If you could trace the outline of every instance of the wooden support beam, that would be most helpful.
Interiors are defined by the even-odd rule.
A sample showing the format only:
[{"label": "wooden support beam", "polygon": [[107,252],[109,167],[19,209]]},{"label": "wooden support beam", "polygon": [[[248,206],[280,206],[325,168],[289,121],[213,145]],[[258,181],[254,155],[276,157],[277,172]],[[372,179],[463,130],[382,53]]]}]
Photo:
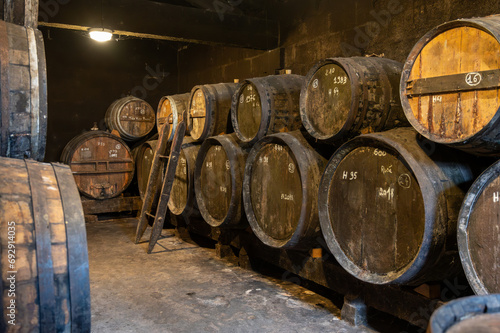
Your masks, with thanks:
[{"label": "wooden support beam", "polygon": [[59,24],[86,27],[102,27],[113,30],[147,36],[162,36],[158,39],[184,42],[234,46],[257,49],[273,49],[278,46],[279,32],[278,22],[274,21],[230,13],[228,9],[209,10],[171,5],[145,0],[107,0],[101,14],[101,8],[99,4],[82,0],[73,0],[55,9],[51,15],[46,15],[43,21],[55,22]]}]

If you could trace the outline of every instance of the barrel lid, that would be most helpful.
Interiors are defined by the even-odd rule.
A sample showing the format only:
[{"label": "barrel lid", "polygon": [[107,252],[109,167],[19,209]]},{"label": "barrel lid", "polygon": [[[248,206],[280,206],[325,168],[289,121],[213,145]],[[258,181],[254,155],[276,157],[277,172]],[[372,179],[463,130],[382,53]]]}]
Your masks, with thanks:
[{"label": "barrel lid", "polygon": [[237,120],[232,124],[236,124],[235,128],[235,132],[242,141],[251,141],[258,135],[261,125],[262,113],[262,109],[260,95],[258,89],[253,83],[246,81],[238,91],[234,98],[237,98],[235,112],[234,110],[235,115],[231,115]]},{"label": "barrel lid", "polygon": [[202,87],[195,87],[192,92],[190,101],[189,110],[189,129],[192,137],[196,140],[202,137],[202,136],[206,130],[206,117],[207,109],[205,92],[203,91]]},{"label": "barrel lid", "polygon": [[348,66],[344,66],[338,59],[333,58],[323,60],[316,64],[309,72],[306,78],[307,82],[302,91],[301,98],[301,118],[307,131],[314,137],[318,139],[325,140],[330,138],[338,134],[350,125],[349,120],[349,115],[353,106],[354,87],[351,81],[352,75],[349,70]]},{"label": "barrel lid", "polygon": [[401,99],[405,113],[412,126],[429,139],[440,143],[449,144],[462,143],[480,135],[487,130],[489,125],[500,117],[496,114],[500,106],[500,101],[497,97],[500,92],[500,67],[499,18],[494,16],[481,19],[466,19],[449,22],[432,29],[414,46],[405,64],[401,80]]}]

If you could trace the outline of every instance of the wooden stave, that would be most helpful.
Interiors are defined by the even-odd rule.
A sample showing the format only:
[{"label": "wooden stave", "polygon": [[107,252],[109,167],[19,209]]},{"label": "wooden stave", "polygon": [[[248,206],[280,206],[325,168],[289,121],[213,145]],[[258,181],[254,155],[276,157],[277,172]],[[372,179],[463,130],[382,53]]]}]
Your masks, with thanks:
[{"label": "wooden stave", "polygon": [[[463,191],[455,186],[447,189],[442,184],[470,183],[473,179],[473,175],[467,164],[462,162],[460,168],[460,176],[454,169],[458,163],[451,165],[445,162],[441,163],[431,159],[416,143],[408,140],[399,140],[397,136],[418,137],[417,131],[410,128],[399,128],[384,132],[361,135],[349,141],[340,147],[331,158],[322,177],[319,189],[318,208],[322,233],[330,251],[345,270],[360,280],[374,284],[387,284],[416,285],[462,274],[462,269],[458,262],[458,250],[456,244],[456,218],[453,213],[458,211],[464,197]],[[352,263],[342,251],[330,226],[329,209],[328,203],[330,187],[330,182],[338,165],[347,154],[361,145],[373,144],[396,151],[410,167],[418,182],[423,193],[425,213],[425,227],[423,243],[415,257],[400,273],[389,276],[369,272]],[[455,152],[438,147],[439,153],[454,156]],[[433,172],[427,171],[422,162],[433,167]],[[434,214],[439,217],[440,221],[431,221]]]},{"label": "wooden stave", "polygon": [[429,140],[462,150],[468,153],[481,156],[496,156],[500,155],[500,141],[497,134],[500,123],[500,112],[497,112],[488,124],[481,130],[475,134],[463,140],[459,139],[452,142],[442,140],[437,136],[433,135],[426,130],[414,117],[406,95],[407,91],[406,86],[411,70],[416,59],[425,45],[434,37],[447,30],[459,27],[470,26],[491,34],[500,44],[500,15],[492,15],[482,18],[460,19],[442,24],[434,28],[425,34],[414,46],[405,62],[401,75],[400,89],[401,103],[406,116],[412,127]]},{"label": "wooden stave", "polygon": [[158,107],[157,111],[156,124],[158,133],[162,132],[161,131],[161,127],[165,123],[160,121],[160,113],[163,104],[165,100],[169,100],[172,109],[175,109],[173,113],[172,112],[173,118],[173,122],[171,126],[170,125],[169,139],[167,140],[172,141],[173,139],[174,133],[180,118],[182,121],[182,116],[184,112],[187,112],[188,105],[191,94],[189,93],[184,94],[180,94],[165,96],[161,98]]},{"label": "wooden stave", "polygon": [[123,129],[123,127],[118,119],[122,109],[129,103],[134,102],[141,102],[145,104],[151,111],[154,116],[155,113],[151,106],[145,101],[133,96],[128,96],[114,101],[108,108],[105,114],[105,122],[107,126],[110,130],[117,130],[123,140],[130,141],[135,141],[147,136],[155,128],[154,123],[151,127],[147,132],[142,135],[138,136],[129,133]]},{"label": "wooden stave", "polygon": [[476,203],[482,194],[484,189],[494,180],[500,175],[500,161],[497,161],[483,172],[474,182],[467,193],[464,199],[463,204],[459,212],[457,237],[460,259],[467,279],[471,287],[477,295],[485,295],[499,293],[499,290],[489,290],[479,276],[469,250],[469,245],[470,243],[468,229],[470,223],[469,219],[474,209]]},{"label": "wooden stave", "polygon": [[[302,89],[300,97],[300,115],[304,127],[309,134],[316,139],[321,140],[327,143],[336,144],[340,143],[357,135],[364,133],[385,131],[397,127],[405,127],[409,125],[400,104],[399,85],[400,74],[403,65],[396,61],[389,59],[374,57],[352,57],[350,58],[328,58],[320,61],[313,66],[305,77],[306,82]],[[311,124],[306,106],[308,98],[307,90],[313,77],[320,68],[329,64],[336,64],[345,70],[351,81],[351,106],[349,112],[348,118],[343,127],[335,135],[322,135],[315,130]],[[369,101],[365,101],[361,98],[366,94],[366,83],[364,82],[370,74],[376,76],[376,80],[380,83],[385,95],[390,96],[387,100],[385,109],[377,119],[380,119],[380,124],[375,126],[376,122],[374,120],[370,121],[366,118],[367,112],[377,113],[372,110],[367,110]],[[367,70],[370,66],[372,71]],[[361,112],[360,105],[363,105]]]},{"label": "wooden stave", "polygon": [[[228,133],[228,126],[232,124],[229,118],[231,109],[232,97],[235,92],[239,87],[241,83],[217,83],[219,84],[199,85],[193,87],[190,95],[187,119],[187,127],[193,139],[197,141],[203,141],[209,137]],[[205,122],[202,134],[198,137],[194,137],[191,113],[191,106],[194,94],[197,90],[201,90],[204,94],[206,107],[205,112]]]},{"label": "wooden stave", "polygon": [[[319,230],[319,221],[317,213],[317,186],[306,186],[309,184],[319,183],[323,171],[328,161],[317,153],[314,150],[305,139],[299,130],[285,133],[276,133],[265,137],[257,142],[253,147],[248,156],[246,164],[243,185],[243,203],[247,219],[255,235],[265,244],[270,247],[286,249],[305,249],[316,240],[316,238],[321,236]],[[302,189],[306,188],[308,191],[303,194],[301,206],[301,217],[297,228],[294,234],[288,239],[284,241],[278,241],[265,234],[260,227],[256,219],[252,206],[250,188],[250,182],[252,171],[252,165],[259,151],[268,143],[281,143],[287,145],[294,154],[302,180]],[[307,174],[307,178],[302,176]]]},{"label": "wooden stave", "polygon": [[[0,102],[2,106],[1,118],[3,124],[0,139],[0,155],[15,158],[31,158],[40,161],[44,159],[45,152],[47,124],[47,84],[45,54],[43,36],[39,30],[0,21],[0,61],[2,65],[0,73],[2,90],[10,93],[1,95]],[[29,79],[17,82],[21,87],[13,86],[20,77],[24,77],[20,70],[26,71],[26,75]],[[29,97],[18,96],[13,103],[11,94],[24,95],[20,92],[24,92]],[[19,57],[20,53],[24,53],[24,57]],[[11,123],[11,118],[14,118],[14,123]],[[27,105],[23,104],[26,99]],[[27,114],[26,110],[30,110]]]},{"label": "wooden stave", "polygon": [[[79,195],[69,166],[56,163],[48,164],[28,160],[24,161],[0,158],[0,168],[4,169],[2,183],[9,183],[16,186],[6,186],[13,188],[3,193],[0,202],[2,206],[15,199],[19,210],[14,218],[3,216],[5,231],[3,238],[7,236],[7,220],[16,221],[16,286],[16,327],[7,323],[5,308],[0,325],[3,331],[61,331],[90,332],[90,302],[89,271],[84,217]],[[30,261],[46,257],[37,252],[44,248],[48,251],[50,259],[37,260],[35,265]],[[46,224],[51,227],[44,237],[36,225]],[[7,253],[7,244],[2,242],[1,247],[5,257]],[[8,281],[0,280],[0,284],[8,291]],[[43,283],[43,275],[55,284]],[[7,300],[6,292],[0,301]],[[22,212],[27,209],[27,213]]]},{"label": "wooden stave", "polygon": [[150,170],[142,170],[142,165],[141,161],[143,160],[146,149],[150,149],[155,153],[158,141],[159,140],[152,140],[144,143],[137,148],[136,155],[134,159],[135,162],[138,187],[141,199],[144,200],[144,196],[147,188],[141,186],[141,184],[145,184],[147,187],[147,179],[143,179],[143,177],[149,178]]},{"label": "wooden stave", "polygon": [[[77,136],[70,140],[66,145],[63,150],[60,160],[64,163],[70,165],[72,156],[75,154],[76,150],[81,143],[89,139],[100,136],[104,136],[115,140],[119,142],[128,152],[130,156],[132,165],[132,169],[136,170],[132,151],[130,149],[128,146],[121,138],[104,131],[88,131]],[[85,192],[81,190],[79,185],[77,182],[77,186],[81,194],[89,198],[98,200],[103,199],[109,199],[114,198],[118,196],[126,190],[130,185],[133,180],[133,172],[132,175],[129,179],[124,185],[122,191],[117,191],[114,195],[104,198],[96,198]]]},{"label": "wooden stave", "polygon": [[435,311],[433,313],[428,324],[427,333],[447,333],[454,325],[472,318],[480,317],[490,314],[494,314],[498,315],[500,312],[500,295],[495,294],[493,295],[489,295],[471,296],[454,300],[447,303],[440,307]]},{"label": "wooden stave", "polygon": [[[300,75],[288,74],[282,75],[273,75],[248,79],[239,87],[233,95],[231,109],[231,120],[233,128],[239,140],[246,143],[253,144],[267,135],[273,134],[279,132],[273,129],[275,122],[275,111],[274,113],[275,96],[279,93],[286,93],[288,96],[288,100],[291,111],[286,125],[287,131],[292,131],[300,129],[303,126],[300,118],[300,96],[302,88],[305,83],[305,77]],[[261,103],[261,121],[258,133],[254,138],[247,138],[241,133],[239,124],[237,118],[237,113],[239,98],[246,84],[251,84],[257,88]]]},{"label": "wooden stave", "polygon": [[185,137],[182,145],[181,149],[184,153],[186,157],[186,161],[188,173],[188,193],[186,206],[182,207],[178,207],[174,205],[174,204],[171,198],[168,203],[168,207],[170,211],[173,215],[180,216],[189,217],[193,215],[199,215],[200,213],[197,203],[194,186],[195,182],[194,180],[195,174],[196,160],[202,144],[197,143],[190,137]]},{"label": "wooden stave", "polygon": [[[239,142],[233,133],[211,137],[205,140],[202,144],[198,152],[195,165],[194,178],[195,197],[199,211],[206,223],[213,227],[241,227],[245,225],[242,200],[243,179],[245,164],[248,154],[249,148]],[[202,196],[201,183],[201,170],[207,153],[212,144],[218,144],[222,146],[225,151],[230,162],[231,182],[231,204],[224,218],[219,220],[213,218],[207,210]]]}]

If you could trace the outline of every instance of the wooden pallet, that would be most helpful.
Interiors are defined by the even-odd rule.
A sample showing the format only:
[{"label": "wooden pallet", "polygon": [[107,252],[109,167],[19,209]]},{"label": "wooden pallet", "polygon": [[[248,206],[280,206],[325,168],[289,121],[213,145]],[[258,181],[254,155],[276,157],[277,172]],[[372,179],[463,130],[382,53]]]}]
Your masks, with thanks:
[{"label": "wooden pallet", "polygon": [[98,222],[98,214],[127,212],[140,211],[142,205],[142,201],[140,197],[136,196],[128,197],[120,196],[120,197],[104,200],[96,200],[90,199],[83,197],[81,199],[86,223],[93,223]]}]

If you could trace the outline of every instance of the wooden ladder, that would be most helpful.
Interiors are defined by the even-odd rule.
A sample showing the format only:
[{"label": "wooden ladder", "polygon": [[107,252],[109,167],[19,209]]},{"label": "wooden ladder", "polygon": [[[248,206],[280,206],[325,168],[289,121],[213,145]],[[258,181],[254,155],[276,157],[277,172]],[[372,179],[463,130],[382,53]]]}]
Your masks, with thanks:
[{"label": "wooden ladder", "polygon": [[[135,243],[138,244],[148,226],[148,218],[154,218],[154,225],[153,223],[147,254],[151,253],[159,238],[163,227],[169,200],[182,143],[186,130],[186,114],[184,113],[182,121],[178,123],[170,149],[170,153],[167,157],[168,145],[168,140],[170,129],[170,124],[166,123],[162,128],[151,168],[145,195],[137,228]],[[162,171],[166,161],[167,165],[165,175],[160,183]],[[159,184],[163,184],[159,197],[157,189]],[[155,202],[158,202],[155,215],[153,215]]]}]

